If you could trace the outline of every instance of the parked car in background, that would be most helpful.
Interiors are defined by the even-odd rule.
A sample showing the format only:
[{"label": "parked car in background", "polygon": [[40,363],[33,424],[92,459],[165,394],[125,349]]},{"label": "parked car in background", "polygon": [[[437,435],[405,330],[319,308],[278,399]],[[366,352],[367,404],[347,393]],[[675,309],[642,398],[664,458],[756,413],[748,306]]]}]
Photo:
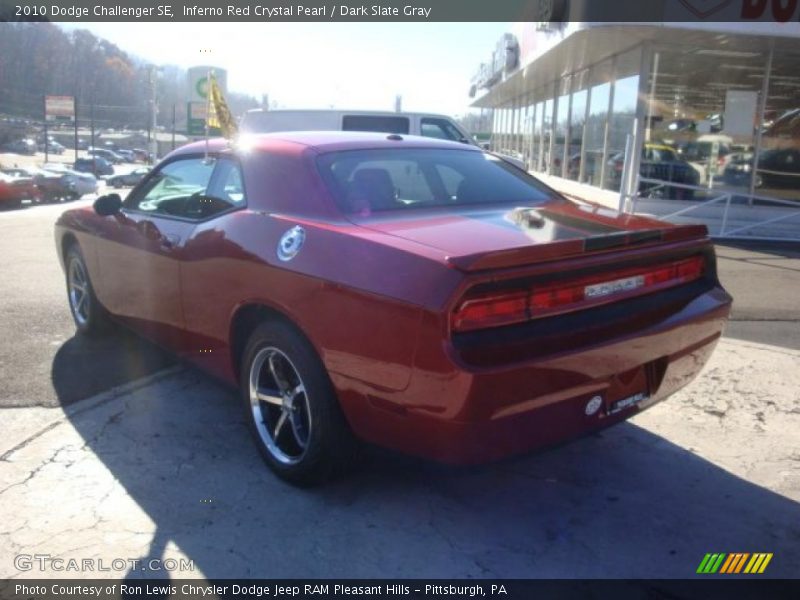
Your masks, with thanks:
[{"label": "parked car in background", "polygon": [[72,200],[78,198],[75,178],[68,173],[61,171],[55,171],[39,168],[31,168],[26,170],[39,190],[40,192],[40,200],[47,202]]},{"label": "parked car in background", "polygon": [[80,158],[75,161],[73,168],[77,171],[91,173],[97,177],[105,176],[114,174],[114,166],[104,158],[96,157],[94,158]]},{"label": "parked car in background", "polygon": [[150,172],[150,168],[146,167],[141,167],[125,174],[115,175],[107,179],[107,185],[113,187],[117,188],[136,185]]},{"label": "parked car in background", "polygon": [[135,155],[132,150],[124,149],[117,149],[115,152],[121,156],[127,162],[135,162]]},{"label": "parked car in background", "polygon": [[[640,178],[656,180],[666,183],[675,183],[687,185],[699,185],[699,174],[687,161],[680,159],[671,147],[665,145],[648,143],[643,146],[640,167]],[[694,190],[673,187],[649,182],[641,182],[639,188],[639,194],[646,197],[685,200],[691,200],[694,196]],[[619,189],[624,165],[624,153],[618,153],[611,158],[607,165],[607,184],[613,189]]]},{"label": "parked car in background", "polygon": [[47,147],[47,152],[53,154],[60,155],[64,153],[66,149],[64,146],[54,139],[50,138],[46,147],[44,140],[38,144],[38,149],[40,152],[44,152]]},{"label": "parked car in background", "polygon": [[481,463],[529,451],[618,423],[678,391],[700,372],[720,337],[732,302],[718,281],[713,246],[703,225],[676,225],[566,199],[517,168],[473,145],[398,134],[310,132],[252,136],[245,149],[220,140],[190,144],[173,152],[122,200],[116,193],[101,197],[90,207],[63,212],[56,224],[56,248],[65,273],[70,311],[80,334],[101,333],[104,319],[118,320],[240,388],[242,413],[267,464],[280,476],[302,485],[321,481],[352,463],[357,439],[449,463]]},{"label": "parked car in background", "polygon": [[46,163],[43,167],[43,169],[68,175],[73,180],[75,194],[79,197],[90,194],[96,194],[99,188],[99,183],[96,177],[91,173],[77,171],[69,168],[62,163]]},{"label": "parked car in background", "polygon": [[88,155],[104,159],[112,164],[119,164],[125,162],[124,158],[115,152],[111,150],[104,148],[96,148],[90,147],[87,151]]},{"label": "parked car in background", "polygon": [[36,153],[37,149],[37,145],[33,139],[21,139],[5,144],[2,151],[6,152],[27,155],[32,155]]},{"label": "parked car in background", "polygon": [[31,177],[16,176],[5,172],[0,172],[0,209],[11,208],[16,208],[22,205],[24,200],[38,201],[41,197],[41,193]]},{"label": "parked car in background", "polygon": [[[788,188],[800,188],[800,149],[791,148],[766,150],[759,155],[755,177],[755,187]],[[752,155],[736,157],[726,168],[724,174],[724,181],[730,185],[739,186],[750,186],[754,161]]]},{"label": "parked car in background", "polygon": [[152,163],[155,159],[152,153],[144,149],[139,149],[137,148],[133,150],[135,161],[146,163]]}]

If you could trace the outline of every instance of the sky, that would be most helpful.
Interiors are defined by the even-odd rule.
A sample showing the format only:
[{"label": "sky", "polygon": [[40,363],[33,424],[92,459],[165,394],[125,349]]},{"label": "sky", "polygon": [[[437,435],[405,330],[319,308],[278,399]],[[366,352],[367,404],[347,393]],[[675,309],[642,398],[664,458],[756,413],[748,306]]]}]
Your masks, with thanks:
[{"label": "sky", "polygon": [[394,110],[396,94],[402,95],[402,110],[434,112],[460,116],[469,110],[468,85],[481,62],[487,62],[497,41],[512,25],[505,23],[323,23],[96,23],[62,24],[65,29],[85,28],[115,44],[125,51],[157,64],[172,64],[187,68],[196,65],[211,65],[228,70],[228,90],[250,94],[259,99],[265,94],[281,108],[337,108]]}]

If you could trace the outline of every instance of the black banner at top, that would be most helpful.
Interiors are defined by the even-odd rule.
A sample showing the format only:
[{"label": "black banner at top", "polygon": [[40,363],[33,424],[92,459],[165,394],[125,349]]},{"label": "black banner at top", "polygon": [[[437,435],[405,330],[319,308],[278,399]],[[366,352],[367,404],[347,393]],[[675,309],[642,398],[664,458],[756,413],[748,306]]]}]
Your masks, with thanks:
[{"label": "black banner at top", "polygon": [[101,21],[186,22],[301,22],[305,21],[416,22],[661,22],[767,22],[780,23],[800,21],[800,0],[550,0],[546,2],[539,0],[178,0],[0,0],[0,21],[16,21],[97,22]]}]

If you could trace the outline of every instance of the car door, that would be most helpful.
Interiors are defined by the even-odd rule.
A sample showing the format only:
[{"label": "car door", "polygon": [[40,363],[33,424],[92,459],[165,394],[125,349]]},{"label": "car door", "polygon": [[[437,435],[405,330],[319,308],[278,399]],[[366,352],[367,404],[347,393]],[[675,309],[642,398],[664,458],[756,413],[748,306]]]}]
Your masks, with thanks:
[{"label": "car door", "polygon": [[113,217],[98,245],[98,259],[100,263],[103,293],[102,300],[110,311],[146,336],[179,352],[181,348],[185,323],[181,301],[180,266],[186,241],[204,213],[204,200],[217,161],[199,156],[177,157],[161,166],[130,193],[119,213]]}]

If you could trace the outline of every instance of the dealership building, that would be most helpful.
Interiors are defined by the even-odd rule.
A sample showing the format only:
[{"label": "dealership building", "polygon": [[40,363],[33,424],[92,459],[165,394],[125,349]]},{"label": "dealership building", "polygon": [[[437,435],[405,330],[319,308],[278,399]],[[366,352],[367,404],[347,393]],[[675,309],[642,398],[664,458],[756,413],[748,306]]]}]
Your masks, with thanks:
[{"label": "dealership building", "polygon": [[487,47],[487,61],[479,67],[470,88],[474,107],[492,110],[492,150],[522,157],[532,171],[561,189],[582,190],[591,196],[620,194],[620,188],[648,190],[651,196],[687,198],[684,188],[642,183],[641,179],[665,181],[698,188],[687,195],[694,199],[707,198],[718,190],[735,190],[743,195],[800,200],[800,23],[707,23],[703,22],[631,23],[518,23],[493,48]]}]

